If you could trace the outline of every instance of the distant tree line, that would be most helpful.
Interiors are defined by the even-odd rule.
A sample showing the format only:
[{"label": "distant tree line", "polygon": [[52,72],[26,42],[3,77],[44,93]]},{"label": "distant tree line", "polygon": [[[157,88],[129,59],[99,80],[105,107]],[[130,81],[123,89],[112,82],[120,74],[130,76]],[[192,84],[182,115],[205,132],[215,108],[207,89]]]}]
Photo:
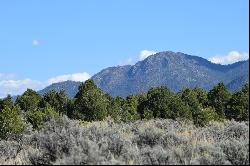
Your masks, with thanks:
[{"label": "distant tree line", "polygon": [[208,92],[200,88],[184,88],[175,94],[169,90],[166,86],[162,86],[150,89],[147,93],[143,93],[127,96],[125,99],[121,97],[112,97],[105,93],[94,84],[93,80],[88,80],[79,86],[79,90],[75,97],[71,99],[67,96],[63,90],[58,92],[53,90],[48,92],[43,96],[34,91],[29,89],[20,96],[19,95],[14,103],[10,95],[5,98],[0,100],[0,138],[4,139],[12,135],[21,133],[25,128],[25,124],[29,123],[32,124],[34,130],[38,130],[42,128],[44,123],[51,119],[60,119],[61,115],[66,115],[70,118],[85,121],[98,121],[103,120],[109,116],[113,118],[116,122],[129,122],[144,119],[160,118],[187,121],[191,121],[198,126],[203,126],[207,124],[211,121],[223,121],[226,119],[233,119],[237,121],[249,121],[249,83],[245,84],[240,91],[232,93],[227,89],[223,83],[218,84]]}]

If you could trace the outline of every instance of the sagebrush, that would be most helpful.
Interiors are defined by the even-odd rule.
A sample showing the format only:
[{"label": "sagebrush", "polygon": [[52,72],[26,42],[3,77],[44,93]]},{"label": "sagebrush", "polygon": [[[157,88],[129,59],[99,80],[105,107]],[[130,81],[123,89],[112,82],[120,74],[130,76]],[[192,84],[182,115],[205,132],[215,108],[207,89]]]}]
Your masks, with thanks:
[{"label": "sagebrush", "polygon": [[237,165],[241,164],[245,165],[249,164],[249,122],[226,121],[223,123],[216,122],[210,123],[205,127],[197,127],[192,123],[180,122],[168,119],[142,120],[129,123],[115,123],[110,117],[103,121],[93,122],[85,122],[70,120],[65,116],[59,120],[51,120],[45,123],[43,129],[39,131],[34,131],[31,126],[26,128],[23,135],[10,140],[0,140],[0,164],[60,164],[64,165],[69,164],[155,164],[216,164],[233,164]]}]

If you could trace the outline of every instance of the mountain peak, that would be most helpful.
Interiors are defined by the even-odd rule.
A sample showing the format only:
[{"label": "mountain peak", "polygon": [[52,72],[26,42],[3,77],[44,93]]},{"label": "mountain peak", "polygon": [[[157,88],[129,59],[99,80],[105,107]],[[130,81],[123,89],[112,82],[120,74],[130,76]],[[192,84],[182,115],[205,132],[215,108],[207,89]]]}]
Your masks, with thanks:
[{"label": "mountain peak", "polygon": [[[209,90],[218,83],[222,81],[232,90],[238,90],[244,83],[248,82],[249,74],[249,60],[235,63],[230,65],[225,65],[215,64],[203,58],[178,52],[168,51],[163,51],[150,56],[143,60],[138,62],[134,65],[130,65],[111,67],[104,69],[92,77],[97,86],[107,93],[113,96],[120,96],[124,97],[128,95],[146,91],[153,87],[162,86],[168,86],[172,91],[176,92],[180,90],[184,87],[200,87]],[[41,95],[47,91],[53,89],[65,89],[66,93],[73,97],[76,93],[81,82],[65,82],[63,83],[54,84],[41,91]]]},{"label": "mountain peak", "polygon": [[[98,86],[106,92],[114,96],[125,96],[136,93],[146,91],[153,87],[164,85],[169,87],[172,91],[176,92],[185,87],[200,87],[208,90],[218,83],[222,81],[226,84],[228,84],[235,79],[237,75],[243,78],[241,82],[248,77],[249,70],[248,69],[249,63],[243,62],[233,64],[229,65],[221,65],[212,63],[206,59],[196,56],[186,54],[179,52],[167,51],[163,51],[150,56],[143,60],[138,62],[134,65],[130,66],[116,68],[112,68],[112,71],[103,70],[99,73],[93,76],[92,78]],[[237,83],[239,85],[243,83]]]}]

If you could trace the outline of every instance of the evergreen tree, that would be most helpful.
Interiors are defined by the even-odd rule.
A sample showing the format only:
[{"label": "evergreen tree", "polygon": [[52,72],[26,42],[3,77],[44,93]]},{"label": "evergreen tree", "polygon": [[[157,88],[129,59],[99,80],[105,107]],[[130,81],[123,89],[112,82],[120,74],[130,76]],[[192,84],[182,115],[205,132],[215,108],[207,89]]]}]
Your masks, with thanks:
[{"label": "evergreen tree", "polygon": [[25,127],[20,115],[20,111],[19,108],[14,106],[12,107],[5,106],[0,112],[0,138],[2,139],[6,139],[12,136],[14,136],[18,134],[20,134],[24,131],[24,127]]},{"label": "evergreen tree", "polygon": [[[199,89],[195,88],[195,89],[184,88],[182,91],[178,92],[177,96],[181,98],[181,99],[189,109],[190,110],[192,119],[195,125],[202,126],[206,125],[209,121],[214,120],[218,120],[217,117],[218,116],[215,111],[211,108],[203,108],[205,104],[203,104],[206,102],[206,97],[199,95],[204,93]],[[186,112],[187,114],[186,118],[187,116],[188,118],[191,116],[188,116],[189,111],[187,110]],[[205,100],[203,100],[204,98]],[[202,96],[204,97],[201,97]],[[204,103],[203,102],[204,101]]]},{"label": "evergreen tree", "polygon": [[195,114],[193,114],[193,120],[194,124],[199,126],[203,126],[207,125],[210,121],[217,121],[221,119],[218,119],[218,116],[214,109],[211,107],[206,107],[208,108],[203,108],[200,110],[195,112]]},{"label": "evergreen tree", "polygon": [[47,107],[43,108],[32,109],[28,111],[27,111],[26,115],[27,121],[31,123],[34,129],[37,130],[41,129],[46,121],[48,121],[52,119],[57,120],[61,117],[60,116],[58,112],[56,112],[54,108],[50,106],[45,106]]},{"label": "evergreen tree", "polygon": [[249,119],[249,84],[245,84],[243,88],[239,91],[234,93],[232,96],[232,97],[228,103],[228,108],[226,111],[226,117],[230,119],[234,119],[238,121],[248,121]]},{"label": "evergreen tree", "polygon": [[179,92],[177,94],[178,97],[188,106],[192,109],[199,109],[200,104],[198,98],[197,99],[197,95],[196,91],[193,90],[188,88],[185,88],[183,89]]},{"label": "evergreen tree", "polygon": [[125,122],[128,122],[140,119],[140,116],[137,111],[138,103],[138,101],[137,96],[131,95],[127,97],[125,102],[123,106],[122,107],[122,115],[121,120]]},{"label": "evergreen tree", "polygon": [[119,97],[112,98],[111,96],[107,97],[109,98],[108,113],[108,116],[112,117],[116,122],[120,121],[121,120],[122,112],[123,112],[122,110],[123,104],[124,106],[125,101],[124,99],[118,96]]},{"label": "evergreen tree", "polygon": [[41,100],[42,100],[42,98],[38,93],[31,89],[27,89],[23,94],[23,95],[17,97],[15,104],[16,104],[17,106],[18,104],[21,109],[22,110],[26,111],[34,109],[37,109]]},{"label": "evergreen tree", "polygon": [[2,99],[0,99],[0,111],[5,108],[13,108],[14,106],[14,102],[13,104],[12,98],[9,94],[6,98]]},{"label": "evergreen tree", "polygon": [[208,96],[208,105],[214,108],[216,112],[219,116],[219,118],[224,119],[225,117],[226,106],[231,97],[231,95],[230,93],[225,86],[223,82],[220,82],[219,84],[215,86],[212,90],[209,91]]},{"label": "evergreen tree", "polygon": [[170,105],[172,101],[173,96],[172,92],[166,87],[162,86],[161,87],[153,88],[150,89],[147,94],[147,106],[148,110],[152,111],[155,118],[171,118],[172,114],[171,112]]},{"label": "evergreen tree", "polygon": [[196,87],[196,88],[193,89],[193,90],[196,94],[196,96],[198,100],[199,104],[202,104],[200,105],[204,108],[208,106],[208,95],[206,91],[204,89]]},{"label": "evergreen tree", "polygon": [[74,117],[89,121],[102,120],[107,116],[109,102],[106,95],[94,84],[93,80],[87,80],[79,86],[79,90],[75,97],[75,108]]},{"label": "evergreen tree", "polygon": [[175,119],[188,120],[192,120],[192,113],[190,109],[190,107],[186,106],[184,102],[183,102],[179,96],[175,96],[175,98],[174,96],[170,105],[170,109],[172,113],[171,114],[171,119],[177,120]]},{"label": "evergreen tree", "polygon": [[61,90],[58,92],[54,90],[48,92],[44,95],[43,99],[43,103],[42,105],[46,106],[46,102],[47,103],[51,106],[57,111],[66,115],[68,114],[69,104],[70,104],[70,100],[65,93],[65,91],[63,90]]},{"label": "evergreen tree", "polygon": [[[136,94],[138,102],[137,111],[139,114],[141,118],[141,119],[145,118],[145,114],[144,116],[145,112],[143,111],[147,110],[148,111],[150,110],[146,109],[147,103],[147,94],[145,93],[141,93],[137,95]],[[147,117],[149,117],[149,113],[148,115],[149,111],[147,114]]]},{"label": "evergreen tree", "polygon": [[149,120],[154,118],[153,114],[153,110],[152,112],[147,106],[145,108],[144,106],[143,115],[143,119],[145,119]]}]

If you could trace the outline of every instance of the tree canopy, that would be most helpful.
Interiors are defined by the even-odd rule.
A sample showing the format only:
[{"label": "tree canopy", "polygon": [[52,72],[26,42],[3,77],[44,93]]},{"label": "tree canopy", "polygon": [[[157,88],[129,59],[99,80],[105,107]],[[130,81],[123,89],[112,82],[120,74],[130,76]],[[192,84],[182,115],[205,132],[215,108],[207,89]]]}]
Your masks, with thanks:
[{"label": "tree canopy", "polygon": [[21,109],[22,110],[27,111],[32,109],[36,109],[38,106],[42,98],[37,92],[31,89],[27,89],[23,94],[23,95],[17,97],[15,104],[19,106]]},{"label": "tree canopy", "polygon": [[84,83],[83,83],[79,86],[79,90],[75,97],[75,107],[76,117],[82,119],[89,121],[101,120],[105,118],[107,116],[108,100],[105,94],[94,84],[93,80],[88,80]]},{"label": "tree canopy", "polygon": [[42,96],[28,88],[22,95],[17,97],[14,104],[10,95],[3,99],[0,99],[0,138],[6,138],[8,134],[17,134],[22,132],[26,123],[30,123],[35,131],[42,128],[45,122],[51,119],[60,119],[61,115],[66,115],[70,118],[75,119],[79,119],[85,121],[98,121],[103,120],[109,116],[117,122],[129,122],[141,119],[164,118],[185,121],[191,121],[198,126],[205,126],[211,121],[222,121],[225,119],[233,119],[237,121],[249,121],[249,83],[245,84],[242,89],[231,94],[224,84],[220,83],[214,87],[208,92],[200,88],[184,88],[175,94],[169,90],[166,86],[151,88],[148,92],[144,92],[136,95],[130,95],[125,98],[119,97],[113,97],[105,93],[94,84],[93,80],[87,80],[79,86],[79,90],[74,99],[69,98],[63,90],[59,91],[51,91]]}]

